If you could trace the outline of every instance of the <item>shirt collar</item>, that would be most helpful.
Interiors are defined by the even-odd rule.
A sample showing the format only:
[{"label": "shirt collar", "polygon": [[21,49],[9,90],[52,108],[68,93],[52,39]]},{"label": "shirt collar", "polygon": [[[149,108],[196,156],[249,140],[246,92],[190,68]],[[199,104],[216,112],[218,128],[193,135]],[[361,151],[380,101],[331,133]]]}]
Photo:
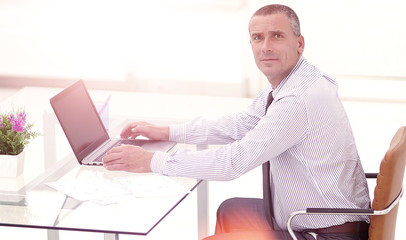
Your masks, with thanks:
[{"label": "shirt collar", "polygon": [[274,90],[271,85],[270,90],[270,92],[273,91],[272,95],[275,97],[278,92],[279,92],[282,87],[291,76],[294,72],[296,72],[299,67],[300,69],[300,67],[305,60],[304,56],[302,54],[297,62],[295,66],[291,71],[280,83]]}]

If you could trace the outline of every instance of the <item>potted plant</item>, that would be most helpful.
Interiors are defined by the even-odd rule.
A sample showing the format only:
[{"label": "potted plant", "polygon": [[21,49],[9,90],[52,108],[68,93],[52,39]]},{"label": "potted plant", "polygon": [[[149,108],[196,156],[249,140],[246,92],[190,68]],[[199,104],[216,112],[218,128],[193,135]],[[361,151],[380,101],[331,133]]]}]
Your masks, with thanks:
[{"label": "potted plant", "polygon": [[32,130],[33,124],[27,122],[27,114],[23,111],[18,111],[15,113],[1,114],[0,117],[0,177],[16,177],[20,175],[23,171],[24,159],[25,152],[23,151],[25,146],[29,143],[30,140],[40,135],[38,133]]}]

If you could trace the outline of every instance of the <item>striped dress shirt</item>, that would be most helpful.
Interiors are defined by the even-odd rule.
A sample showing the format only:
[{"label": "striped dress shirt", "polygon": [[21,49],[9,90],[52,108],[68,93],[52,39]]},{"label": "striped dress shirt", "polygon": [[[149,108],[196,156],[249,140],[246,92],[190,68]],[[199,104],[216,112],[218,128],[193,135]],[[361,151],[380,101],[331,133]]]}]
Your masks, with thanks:
[{"label": "striped dress shirt", "polygon": [[[275,221],[281,229],[286,229],[286,223],[291,212],[311,207],[354,208],[368,208],[370,201],[366,178],[358,155],[352,130],[345,111],[337,93],[337,84],[329,77],[325,75],[312,65],[302,56],[290,74],[274,89],[269,88],[259,93],[246,110],[235,114],[220,117],[215,119],[197,118],[185,123],[170,126],[170,140],[190,144],[226,144],[220,148],[194,152],[180,151],[173,153],[155,152],[150,166],[154,172],[172,176],[182,176],[210,180],[232,180],[268,161],[270,164]],[[306,216],[300,215],[293,220],[292,226],[295,231],[320,228],[356,221],[369,221],[368,216],[334,216],[330,215],[314,216]],[[268,94],[271,90],[274,100],[266,112],[265,108]]]}]

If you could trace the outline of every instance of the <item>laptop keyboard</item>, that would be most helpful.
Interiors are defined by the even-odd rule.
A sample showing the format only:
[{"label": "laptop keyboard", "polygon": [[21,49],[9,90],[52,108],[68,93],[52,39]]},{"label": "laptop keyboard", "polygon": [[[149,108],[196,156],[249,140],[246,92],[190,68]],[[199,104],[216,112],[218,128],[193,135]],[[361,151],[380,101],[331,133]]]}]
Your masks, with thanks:
[{"label": "laptop keyboard", "polygon": [[121,139],[117,142],[119,143],[114,146],[125,144],[131,145],[140,146],[145,143],[141,141],[136,141],[132,139]]},{"label": "laptop keyboard", "polygon": [[[137,141],[133,139],[120,139],[118,140],[117,140],[113,146],[113,147],[125,144],[129,145],[140,146],[145,143],[142,141]],[[102,160],[105,155],[111,148],[112,147],[106,147],[106,149],[93,161],[96,162],[102,162]]]}]

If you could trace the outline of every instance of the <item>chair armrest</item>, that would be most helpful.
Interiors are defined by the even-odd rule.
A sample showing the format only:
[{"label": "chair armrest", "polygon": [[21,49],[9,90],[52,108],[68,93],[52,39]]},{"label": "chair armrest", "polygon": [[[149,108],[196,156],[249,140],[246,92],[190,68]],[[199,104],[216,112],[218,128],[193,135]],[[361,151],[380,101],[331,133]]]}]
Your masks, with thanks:
[{"label": "chair armrest", "polygon": [[291,213],[291,214],[287,222],[287,228],[289,233],[293,240],[298,240],[295,235],[291,226],[292,219],[296,216],[301,215],[375,215],[376,211],[372,209],[359,209],[337,208],[307,208],[306,210],[298,211]]},{"label": "chair armrest", "polygon": [[367,214],[365,215],[373,214],[375,210],[371,209],[360,209],[340,208],[307,208],[306,211],[306,213],[311,214],[349,214],[362,215]]},{"label": "chair armrest", "polygon": [[306,210],[302,210],[294,212],[292,212],[287,222],[287,228],[289,233],[293,240],[297,240],[295,235],[291,226],[292,219],[296,216],[301,215],[384,215],[390,212],[400,201],[401,197],[402,198],[404,191],[403,185],[400,192],[393,202],[384,209],[380,210],[368,209],[359,209],[337,208],[307,208]]},{"label": "chair armrest", "polygon": [[366,178],[377,178],[378,174],[379,173],[365,173]]}]

